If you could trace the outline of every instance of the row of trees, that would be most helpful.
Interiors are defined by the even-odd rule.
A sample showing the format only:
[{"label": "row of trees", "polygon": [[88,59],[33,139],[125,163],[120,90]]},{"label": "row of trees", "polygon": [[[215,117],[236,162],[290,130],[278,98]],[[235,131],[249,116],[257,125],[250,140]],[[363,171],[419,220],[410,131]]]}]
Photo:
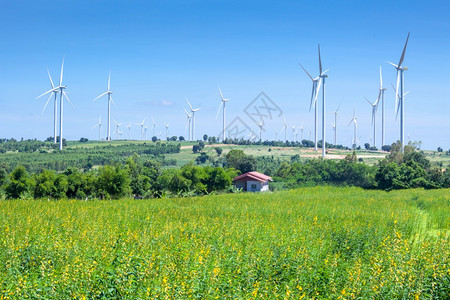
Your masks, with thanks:
[{"label": "row of trees", "polygon": [[423,151],[418,151],[417,145],[411,144],[404,147],[404,152],[401,151],[400,142],[392,144],[390,154],[384,159],[374,166],[369,166],[358,160],[355,153],[349,155],[343,160],[338,161],[317,159],[302,162],[295,156],[292,158],[290,163],[284,162],[278,169],[275,175],[276,181],[285,182],[285,187],[291,187],[324,184],[360,186],[366,188],[388,190],[414,188],[450,188],[450,170],[445,170],[438,166],[433,166],[426,157]]},{"label": "row of trees", "polygon": [[10,173],[0,172],[0,192],[6,199],[35,198],[47,198],[51,199],[72,198],[80,199],[93,198],[107,199],[124,197],[147,198],[168,196],[201,195],[231,189],[232,179],[239,173],[233,169],[207,166],[203,167],[191,164],[184,165],[181,169],[162,169],[160,163],[155,161],[142,161],[137,154],[128,158],[124,164],[106,165],[97,169],[86,172],[81,172],[73,167],[59,174],[51,170],[45,170],[31,175],[24,166],[19,166]]}]

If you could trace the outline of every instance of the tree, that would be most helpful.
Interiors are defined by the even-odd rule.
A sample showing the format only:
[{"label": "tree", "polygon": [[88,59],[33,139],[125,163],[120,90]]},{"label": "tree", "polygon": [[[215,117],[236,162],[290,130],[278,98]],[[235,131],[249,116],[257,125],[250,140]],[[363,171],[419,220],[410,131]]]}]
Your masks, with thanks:
[{"label": "tree", "polygon": [[153,142],[157,142],[158,140],[159,139],[155,136],[153,136],[152,139]]},{"label": "tree", "polygon": [[179,141],[185,141],[185,140],[184,136],[179,136],[178,140],[179,138]]},{"label": "tree", "polygon": [[365,143],[364,146],[366,150],[369,150],[370,148],[370,144],[369,143]]},{"label": "tree", "polygon": [[192,149],[194,154],[198,153],[200,150],[200,149],[199,145],[193,145],[193,148]]},{"label": "tree", "polygon": [[29,175],[24,166],[19,166],[9,174],[9,180],[6,184],[4,190],[5,188],[6,197],[9,199],[18,199],[18,198],[30,196],[30,194],[33,189],[34,185],[34,181]]},{"label": "tree", "polygon": [[437,150],[439,152],[443,152],[443,149],[440,147],[438,147]]},{"label": "tree", "polygon": [[88,142],[88,139],[83,137],[81,137],[79,141],[80,142],[85,143],[83,142]]},{"label": "tree", "polygon": [[209,157],[206,153],[202,152],[201,151],[200,156],[197,157],[196,160],[197,163],[200,164],[206,163],[209,158]]},{"label": "tree", "polygon": [[220,156],[221,155],[223,151],[222,148],[218,147],[216,147],[215,150],[218,156]]},{"label": "tree", "polygon": [[381,148],[383,151],[390,152],[391,148],[391,146],[389,145],[383,145]]},{"label": "tree", "polygon": [[208,136],[209,135],[205,134],[203,136],[203,141],[207,142],[206,141],[208,140]]},{"label": "tree", "polygon": [[245,173],[256,170],[256,160],[253,156],[247,155],[241,150],[237,149],[233,149],[235,150],[231,150],[226,156],[226,159],[228,167],[230,167],[240,171],[241,173]]},{"label": "tree", "polygon": [[168,140],[173,141],[177,141],[177,137],[175,136],[173,136]]},{"label": "tree", "polygon": [[128,172],[119,165],[113,166],[107,165],[99,169],[99,173],[97,181],[97,188],[103,198],[109,196],[113,198],[117,198],[125,196],[129,194],[130,190],[130,178]]}]

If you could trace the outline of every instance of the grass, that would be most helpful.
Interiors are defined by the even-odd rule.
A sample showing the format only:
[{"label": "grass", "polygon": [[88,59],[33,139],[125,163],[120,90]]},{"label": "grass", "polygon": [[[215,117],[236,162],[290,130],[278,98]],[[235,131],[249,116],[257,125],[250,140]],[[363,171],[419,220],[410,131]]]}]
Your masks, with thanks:
[{"label": "grass", "polygon": [[315,187],[274,193],[258,194],[229,194],[197,198],[105,201],[0,201],[0,299],[17,298],[214,298],[381,298],[445,298],[449,296],[449,260],[450,190],[407,190],[390,192],[370,191],[354,188]]}]

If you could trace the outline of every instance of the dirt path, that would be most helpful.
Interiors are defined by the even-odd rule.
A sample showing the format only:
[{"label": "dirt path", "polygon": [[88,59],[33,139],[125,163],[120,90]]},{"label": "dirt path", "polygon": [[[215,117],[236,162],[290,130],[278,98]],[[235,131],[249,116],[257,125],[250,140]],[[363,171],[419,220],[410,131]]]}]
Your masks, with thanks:
[{"label": "dirt path", "polygon": [[[209,145],[205,145],[205,148],[215,147],[219,147],[234,146],[239,146],[235,144],[215,144],[211,145],[207,144]],[[181,146],[180,149],[192,149],[193,146],[191,145],[189,146]]]}]

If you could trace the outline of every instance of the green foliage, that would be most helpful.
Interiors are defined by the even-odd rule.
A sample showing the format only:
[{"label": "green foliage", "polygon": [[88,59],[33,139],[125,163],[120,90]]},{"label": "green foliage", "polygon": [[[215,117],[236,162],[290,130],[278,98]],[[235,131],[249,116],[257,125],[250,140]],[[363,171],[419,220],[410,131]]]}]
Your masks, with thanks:
[{"label": "green foliage", "polygon": [[9,174],[9,179],[6,183],[4,187],[5,192],[8,199],[18,199],[24,197],[29,198],[34,185],[34,181],[32,177],[31,178],[26,170],[23,166],[19,166]]},{"label": "green foliage", "polygon": [[128,196],[130,192],[130,178],[126,169],[125,169],[118,165],[113,166],[107,165],[100,168],[98,177],[97,182],[97,188],[102,198],[108,198],[108,196],[114,198],[118,198]]},{"label": "green foliage", "polygon": [[256,160],[253,156],[249,155],[246,155],[242,150],[238,149],[234,149],[230,151],[229,151],[226,156],[226,162],[228,167],[235,169],[241,172],[241,173],[245,173],[256,170]]},{"label": "green foliage", "polygon": [[0,143],[0,147],[8,147],[4,149],[16,149],[7,152],[0,156],[0,165],[4,165],[8,166],[7,172],[10,172],[20,164],[24,166],[29,172],[36,173],[44,169],[64,172],[68,168],[84,169],[88,170],[92,167],[125,162],[127,158],[135,154],[139,155],[144,160],[156,160],[162,163],[173,164],[174,162],[165,161],[164,154],[180,153],[180,144],[170,143],[155,143],[129,144],[113,146],[109,144],[100,146],[91,147],[87,147],[88,143],[84,143],[85,147],[69,147],[62,151],[52,149],[55,144],[51,143],[33,141],[13,142],[9,142]]},{"label": "green foliage", "polygon": [[384,159],[380,161],[375,177],[378,188],[386,190],[416,188],[416,187],[431,188],[437,188],[446,187],[445,179],[445,174],[440,168],[432,167],[430,162],[425,156],[424,152],[417,149],[417,145],[411,143],[405,146],[403,153],[401,150],[401,144],[398,142],[392,144],[390,154]]}]

